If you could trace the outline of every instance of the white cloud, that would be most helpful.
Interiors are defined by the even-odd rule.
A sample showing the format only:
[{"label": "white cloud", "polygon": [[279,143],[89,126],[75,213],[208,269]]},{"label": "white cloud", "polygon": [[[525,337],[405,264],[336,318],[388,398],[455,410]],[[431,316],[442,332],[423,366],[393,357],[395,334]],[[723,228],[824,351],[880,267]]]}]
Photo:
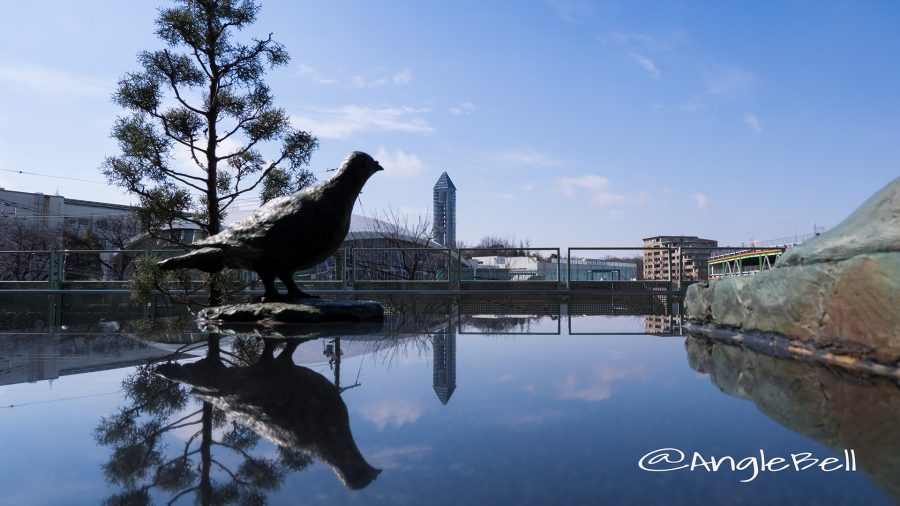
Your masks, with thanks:
[{"label": "white cloud", "polygon": [[327,78],[323,76],[317,71],[308,65],[300,64],[298,67],[298,74],[307,77],[311,79],[315,82],[319,84],[333,84],[337,82],[337,79]]},{"label": "white cloud", "polygon": [[560,161],[551,157],[547,154],[527,149],[523,150],[513,150],[500,153],[494,156],[494,161],[501,163],[515,165],[521,165],[541,167],[557,167],[561,165]]},{"label": "white cloud", "polygon": [[753,131],[757,133],[762,133],[762,128],[760,122],[757,116],[753,113],[749,113],[744,116],[743,120]]},{"label": "white cloud", "polygon": [[696,113],[704,111],[710,108],[708,105],[695,96],[689,99],[688,101],[681,105],[677,106],[677,109],[685,112],[692,113]]},{"label": "white cloud", "polygon": [[470,114],[476,109],[475,105],[471,102],[465,101],[467,102],[463,102],[457,106],[449,109],[449,113],[456,115],[466,115]]},{"label": "white cloud", "polygon": [[658,54],[672,51],[674,47],[682,42],[684,37],[680,34],[668,35],[664,40],[641,33],[628,33],[617,31],[613,31],[602,35],[601,40],[604,45],[618,50],[625,54],[645,71],[654,79],[659,79],[662,73],[656,63],[647,55],[652,54]]},{"label": "white cloud", "polygon": [[411,401],[398,399],[396,400],[384,400],[375,402],[362,407],[359,411],[365,419],[372,421],[380,431],[388,425],[400,427],[406,424],[413,423],[419,419],[423,410],[419,404]]},{"label": "white cloud", "polygon": [[352,86],[358,88],[366,88],[382,86],[391,83],[398,86],[409,84],[412,79],[412,72],[411,68],[406,68],[395,73],[389,77],[385,76],[379,77],[369,80],[359,74],[352,76],[351,81]]},{"label": "white cloud", "polygon": [[411,69],[407,68],[403,70],[394,74],[392,78],[392,82],[396,85],[406,85],[411,81],[412,77],[412,73]]},{"label": "white cloud", "polygon": [[627,368],[602,364],[597,364],[591,367],[590,373],[583,378],[575,373],[570,373],[562,381],[555,383],[562,399],[573,400],[580,400],[588,402],[597,402],[605,400],[611,397],[613,393],[613,384],[619,380],[630,378],[646,381],[650,376],[647,370],[642,366],[636,366]]},{"label": "white cloud", "polygon": [[645,53],[659,53],[671,51],[678,45],[684,42],[685,37],[683,33],[678,33],[670,34],[661,38],[653,37],[644,33],[630,32],[612,31],[604,34],[601,38],[603,44],[609,46],[615,46],[629,51]]},{"label": "white cloud", "polygon": [[636,53],[631,53],[630,58],[640,66],[654,79],[659,79],[661,76],[661,72],[652,60],[640,54]]},{"label": "white cloud", "polygon": [[523,190],[527,192],[531,192],[532,191],[536,188],[538,183],[534,182],[529,182],[523,186]]},{"label": "white cloud", "polygon": [[515,197],[511,194],[507,193],[496,193],[496,196],[501,199],[506,200],[513,200],[514,198]]},{"label": "white cloud", "polygon": [[12,89],[24,93],[35,95],[62,96],[95,96],[111,94],[115,86],[114,83],[92,77],[71,73],[33,64],[22,64],[17,66],[5,65],[0,65],[0,83],[4,83]]},{"label": "white cloud", "polygon": [[292,122],[300,128],[309,131],[321,138],[341,139],[358,132],[377,132],[394,131],[423,134],[432,132],[436,129],[419,115],[430,112],[430,109],[424,108],[381,106],[377,107],[369,106],[348,105],[337,108],[317,108],[312,110],[310,115],[292,117]]},{"label": "white cloud", "polygon": [[729,100],[739,100],[749,98],[752,94],[759,81],[758,77],[753,73],[738,66],[713,66],[705,69],[706,91],[708,94]]},{"label": "white cloud", "polygon": [[383,147],[379,147],[374,156],[374,157],[384,169],[385,176],[406,177],[414,177],[418,175],[422,172],[424,166],[421,160],[416,155],[407,153],[400,149],[396,150],[392,153]]},{"label": "white cloud", "polygon": [[560,19],[567,22],[574,23],[583,19],[585,15],[589,13],[592,9],[592,4],[585,0],[548,0],[547,2],[556,12]]},{"label": "white cloud", "polygon": [[408,469],[414,467],[411,463],[413,461],[421,461],[432,451],[432,447],[428,446],[402,446],[400,447],[386,448],[373,451],[368,454],[367,458],[370,463],[380,469]]},{"label": "white cloud", "polygon": [[562,177],[557,179],[555,190],[559,192],[564,196],[569,199],[581,194],[587,195],[591,202],[597,205],[605,206],[621,204],[628,202],[629,200],[626,196],[610,192],[610,187],[608,179],[604,177],[596,175],[589,174],[576,177]]},{"label": "white cloud", "polygon": [[691,199],[694,201],[697,208],[700,209],[707,207],[708,203],[708,197],[702,194],[697,193],[691,195]]}]

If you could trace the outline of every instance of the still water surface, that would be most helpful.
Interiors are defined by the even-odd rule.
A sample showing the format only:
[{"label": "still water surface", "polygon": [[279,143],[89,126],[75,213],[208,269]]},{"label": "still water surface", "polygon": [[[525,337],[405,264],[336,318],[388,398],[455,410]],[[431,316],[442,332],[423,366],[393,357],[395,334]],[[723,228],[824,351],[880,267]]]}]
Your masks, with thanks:
[{"label": "still water surface", "polygon": [[[332,328],[284,327],[260,333],[259,329],[199,328],[192,320],[167,317],[151,321],[105,313],[102,322],[83,316],[60,329],[24,317],[25,326],[0,333],[0,447],[3,453],[0,504],[192,504],[198,501],[294,504],[890,504],[900,499],[900,394],[894,384],[683,336],[671,304],[543,300],[495,301],[438,299],[392,302],[385,325]],[[707,458],[782,457],[808,452],[815,458],[844,458],[843,449],[854,449],[857,471],[761,471],[754,480],[752,467],[647,472],[638,467],[642,456],[663,447],[684,451],[687,465],[695,451]]]}]

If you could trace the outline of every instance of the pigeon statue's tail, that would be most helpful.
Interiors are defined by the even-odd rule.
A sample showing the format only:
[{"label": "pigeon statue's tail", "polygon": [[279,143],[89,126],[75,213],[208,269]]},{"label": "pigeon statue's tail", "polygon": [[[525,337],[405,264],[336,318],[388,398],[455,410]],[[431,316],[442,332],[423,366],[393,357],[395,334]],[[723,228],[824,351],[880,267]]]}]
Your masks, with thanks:
[{"label": "pigeon statue's tail", "polygon": [[193,268],[210,273],[219,272],[225,267],[224,262],[224,249],[209,247],[205,247],[186,254],[164,260],[156,264],[163,270],[172,270],[186,268]]}]

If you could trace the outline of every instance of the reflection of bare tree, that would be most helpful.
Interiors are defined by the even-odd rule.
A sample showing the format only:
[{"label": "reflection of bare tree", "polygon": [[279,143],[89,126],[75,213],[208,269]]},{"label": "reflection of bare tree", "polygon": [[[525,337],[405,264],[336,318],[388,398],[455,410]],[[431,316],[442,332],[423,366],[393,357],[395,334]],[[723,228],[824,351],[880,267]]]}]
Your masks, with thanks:
[{"label": "reflection of bare tree", "polygon": [[[527,333],[532,330],[532,325],[537,323],[547,316],[539,315],[501,315],[497,316],[491,315],[489,317],[467,316],[460,317],[460,325],[463,327],[473,327],[481,332],[488,333],[503,333],[516,332]],[[554,320],[558,318],[557,316],[548,316]]]},{"label": "reflection of bare tree", "polygon": [[465,328],[472,327],[480,331],[488,333],[530,332],[533,325],[546,318],[553,320],[559,320],[561,313],[561,299],[557,297],[538,296],[517,298],[509,297],[498,299],[475,296],[461,297],[459,301],[460,326]]},{"label": "reflection of bare tree", "polygon": [[[169,505],[185,495],[194,494],[199,504],[259,504],[265,502],[265,494],[279,488],[289,472],[303,470],[317,457],[333,465],[350,488],[362,488],[379,473],[363,461],[350,435],[348,412],[335,387],[323,377],[308,369],[293,365],[290,357],[300,340],[288,341],[277,358],[274,351],[281,346],[273,340],[238,339],[230,352],[220,350],[217,336],[211,336],[206,358],[187,365],[167,364],[140,367],[122,383],[128,404],[112,416],[103,418],[95,432],[97,443],[112,447],[112,454],[103,468],[108,480],[123,490],[106,500],[107,504],[150,504],[153,490],[167,495]],[[261,435],[279,447],[274,458],[254,455]],[[170,447],[170,435],[175,431],[184,436],[184,442]]]}]

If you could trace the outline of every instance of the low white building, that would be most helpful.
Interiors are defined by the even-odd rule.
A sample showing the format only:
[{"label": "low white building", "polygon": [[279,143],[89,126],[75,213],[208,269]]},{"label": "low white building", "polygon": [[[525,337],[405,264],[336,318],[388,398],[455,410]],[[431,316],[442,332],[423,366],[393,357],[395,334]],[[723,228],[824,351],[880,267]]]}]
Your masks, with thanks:
[{"label": "low white building", "polygon": [[16,191],[0,188],[0,218],[6,218],[17,217],[35,219],[44,224],[62,226],[65,219],[71,219],[86,223],[99,217],[122,216],[128,215],[133,210],[130,206],[100,202],[65,198],[59,195],[51,195]]}]

